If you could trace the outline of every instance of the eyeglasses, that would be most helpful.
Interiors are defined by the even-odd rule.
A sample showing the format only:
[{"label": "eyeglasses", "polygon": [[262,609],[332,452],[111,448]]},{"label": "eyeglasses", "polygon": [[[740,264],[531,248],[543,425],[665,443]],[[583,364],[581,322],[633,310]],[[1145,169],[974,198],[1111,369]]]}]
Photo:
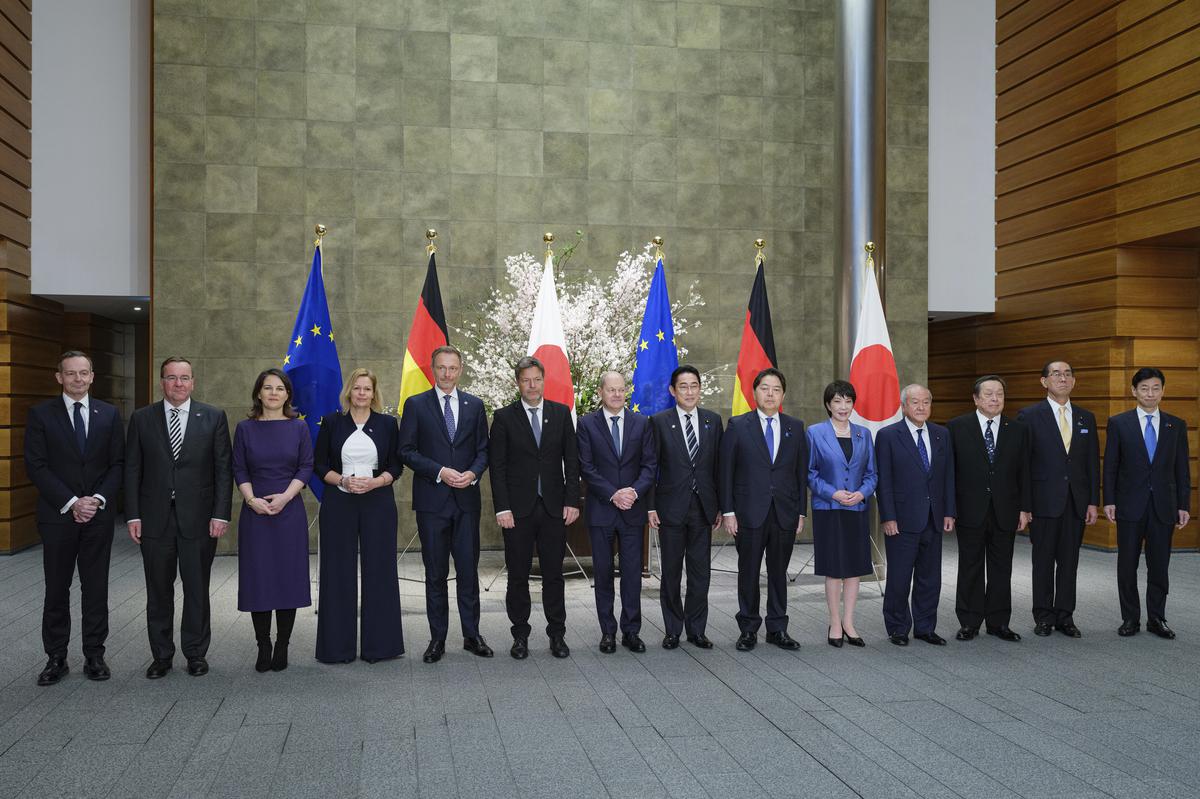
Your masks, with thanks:
[{"label": "eyeglasses", "polygon": [[1073,377],[1073,371],[1069,370],[1063,371],[1056,370],[1049,373],[1049,377],[1055,379],[1059,379],[1066,378],[1068,379]]},{"label": "eyeglasses", "polygon": [[189,383],[194,379],[189,375],[175,376],[177,375],[169,375],[162,378],[164,381],[172,383],[180,383],[185,384]]}]

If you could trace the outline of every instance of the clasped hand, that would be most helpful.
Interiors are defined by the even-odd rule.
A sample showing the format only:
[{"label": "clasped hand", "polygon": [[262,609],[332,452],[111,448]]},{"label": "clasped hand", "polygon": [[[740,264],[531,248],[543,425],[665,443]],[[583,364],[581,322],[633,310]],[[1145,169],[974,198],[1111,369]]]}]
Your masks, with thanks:
[{"label": "clasped hand", "polygon": [[477,475],[472,471],[460,472],[449,467],[442,467],[439,474],[441,481],[453,488],[460,489],[466,488],[476,481]]},{"label": "clasped hand", "polygon": [[80,497],[75,501],[71,507],[72,517],[76,523],[86,523],[92,520],[100,507],[100,501],[95,497]]},{"label": "clasped hand", "polygon": [[276,493],[250,499],[247,503],[250,508],[260,515],[276,515],[287,505],[287,500],[282,493]]},{"label": "clasped hand", "polygon": [[611,496],[610,501],[617,507],[622,510],[629,510],[633,506],[637,499],[637,493],[632,487],[626,487],[620,489]]},{"label": "clasped hand", "polygon": [[843,506],[850,507],[860,504],[864,501],[864,497],[862,493],[858,491],[851,492],[845,489],[836,491],[832,495],[832,499]]}]

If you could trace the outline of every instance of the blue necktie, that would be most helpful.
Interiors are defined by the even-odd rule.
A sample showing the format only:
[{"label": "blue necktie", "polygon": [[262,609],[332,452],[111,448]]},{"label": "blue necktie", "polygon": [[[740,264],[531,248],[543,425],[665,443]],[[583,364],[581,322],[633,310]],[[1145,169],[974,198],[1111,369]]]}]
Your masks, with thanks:
[{"label": "blue necktie", "polygon": [[74,404],[73,423],[76,441],[78,447],[81,454],[84,453],[86,446],[86,429],[82,413],[82,403],[77,400]]},{"label": "blue necktie", "polygon": [[531,424],[536,444],[540,447],[541,435],[541,422],[538,415],[539,409],[535,408],[531,408],[529,411],[531,420]]},{"label": "blue necktie", "polygon": [[1157,443],[1157,436],[1153,426],[1153,416],[1146,416],[1146,424],[1144,434],[1145,443],[1149,460],[1153,461],[1155,455]]},{"label": "blue necktie", "polygon": [[456,430],[455,420],[451,406],[451,399],[450,395],[445,395],[444,416],[445,423],[448,434],[450,440],[453,441],[455,436]]},{"label": "blue necktie", "polygon": [[984,437],[989,463],[994,463],[995,459],[995,453],[996,447],[994,435],[992,431],[992,419],[986,420],[986,428]]},{"label": "blue necktie", "polygon": [[773,417],[766,417],[765,439],[770,461],[773,463],[775,456],[775,448],[773,431],[771,425],[773,421]]},{"label": "blue necktie", "polygon": [[931,467],[928,451],[923,439],[924,428],[917,428],[917,447],[921,462],[926,472],[929,472]]},{"label": "blue necktie", "polygon": [[610,417],[611,423],[611,434],[615,450],[618,457],[621,455],[621,440],[620,431],[618,425],[619,417],[617,416]]}]

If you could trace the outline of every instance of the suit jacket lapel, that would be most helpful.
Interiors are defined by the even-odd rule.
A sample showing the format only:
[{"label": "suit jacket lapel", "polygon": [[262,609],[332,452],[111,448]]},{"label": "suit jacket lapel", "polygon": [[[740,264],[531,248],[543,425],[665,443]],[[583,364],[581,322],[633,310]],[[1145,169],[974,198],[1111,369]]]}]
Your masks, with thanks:
[{"label": "suit jacket lapel", "polygon": [[756,448],[761,454],[769,465],[774,465],[766,444],[764,428],[760,417],[757,411],[752,411],[749,415],[751,434],[757,443]]},{"label": "suit jacket lapel", "polygon": [[70,416],[65,405],[60,399],[56,404],[56,410],[52,413],[56,418],[57,422],[62,428],[64,434],[72,447],[77,449],[73,421]]},{"label": "suit jacket lapel", "polygon": [[174,462],[174,455],[171,448],[169,434],[166,421],[167,404],[164,398],[157,405],[155,429],[159,431],[163,448],[164,448],[169,462]]},{"label": "suit jacket lapel", "polygon": [[[197,410],[194,403],[192,403],[181,443],[180,456],[181,461],[190,448],[189,444],[194,442],[201,434],[197,429],[200,421],[204,418],[204,412]],[[169,441],[168,442],[168,451],[170,450]]]},{"label": "suit jacket lapel", "polygon": [[[677,429],[678,434],[672,436],[676,445],[679,450],[684,461],[690,463],[691,459],[688,452],[686,437],[686,431],[680,419],[677,410],[668,425],[673,429]],[[700,436],[700,432],[699,415],[697,411],[693,411],[693,428],[697,438],[697,456],[698,458],[703,441]]]},{"label": "suit jacket lapel", "polygon": [[92,403],[89,411],[90,417],[87,424],[85,446],[85,454],[93,449],[94,445],[94,441],[100,437],[102,423],[102,416],[99,408]]},{"label": "suit jacket lapel", "polygon": [[[444,407],[439,403],[436,389],[430,389],[429,393],[430,403],[434,411],[435,417],[441,420],[440,428],[443,436],[448,443],[452,443],[445,425]],[[461,394],[460,399],[459,417],[461,423],[462,411]],[[456,434],[461,425],[460,423],[456,428]]]},{"label": "suit jacket lapel", "polygon": [[[920,455],[911,431],[905,422],[903,430],[902,446],[915,461],[920,468],[924,471],[924,466],[921,461]],[[930,460],[931,468],[934,453],[931,432],[927,423],[924,428],[928,453]]]}]

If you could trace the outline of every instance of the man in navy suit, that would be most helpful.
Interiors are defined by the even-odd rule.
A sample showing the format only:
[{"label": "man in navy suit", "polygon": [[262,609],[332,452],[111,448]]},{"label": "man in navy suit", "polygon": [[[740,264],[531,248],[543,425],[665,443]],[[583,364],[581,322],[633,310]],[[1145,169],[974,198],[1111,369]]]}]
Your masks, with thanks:
[{"label": "man in navy suit", "polygon": [[1046,400],[1023,409],[1017,418],[1030,426],[1032,443],[1031,474],[1033,517],[1030,528],[1032,551],[1032,600],[1036,634],[1045,637],[1056,629],[1068,637],[1079,638],[1081,633],[1073,620],[1076,598],[1076,576],[1084,526],[1094,524],[1097,518],[1099,501],[1099,453],[1096,420],[1091,412],[1071,402],[1070,395],[1076,383],[1071,365],[1064,361],[1053,361],[1043,366],[1041,382],[1048,392]]},{"label": "man in navy suit", "polygon": [[1147,573],[1147,630],[1170,640],[1176,635],[1166,624],[1165,605],[1168,589],[1168,570],[1174,525],[1182,529],[1190,519],[1190,480],[1186,421],[1159,410],[1165,383],[1163,372],[1154,368],[1140,368],[1132,377],[1133,395],[1139,407],[1108,419],[1103,478],[1106,517],[1117,525],[1118,558],[1117,577],[1123,623],[1118,631],[1121,636],[1135,635],[1140,628],[1140,606],[1136,575],[1144,541],[1146,551]]},{"label": "man in navy suit", "polygon": [[111,504],[120,489],[124,455],[124,438],[121,418],[114,406],[88,396],[94,375],[91,359],[80,351],[67,351],[61,356],[55,375],[63,394],[29,408],[23,448],[27,474],[39,491],[36,516],[43,549],[45,592],[41,632],[48,662],[36,681],[41,686],[56,684],[70,671],[66,660],[70,631],[70,588],[76,568],[79,572],[82,614],[82,641],[87,679],[106,680],[112,675],[103,657],[108,629],[108,577],[115,515]]},{"label": "man in navy suit", "polygon": [[[718,463],[723,430],[721,416],[698,406],[701,394],[700,372],[693,366],[684,364],[673,370],[669,390],[677,405],[651,417],[651,426],[654,433],[658,468],[657,480],[648,503],[650,524],[659,531],[662,565],[661,602],[665,631],[662,646],[666,649],[677,649],[681,632],[686,632],[687,640],[697,647],[707,649],[714,645],[706,636],[710,574],[711,532],[721,520],[718,497]],[[686,562],[687,596],[681,598],[681,581]]]},{"label": "man in navy suit", "polygon": [[651,491],[657,468],[657,455],[648,418],[625,410],[626,384],[623,375],[611,370],[600,377],[601,408],[580,418],[578,428],[578,444],[581,473],[587,482],[586,508],[592,552],[597,613],[601,630],[600,651],[607,654],[615,651],[615,636],[618,626],[613,610],[614,598],[612,555],[614,541],[619,549],[622,645],[633,652],[645,652],[645,646],[639,635],[641,626],[640,602],[643,532],[647,521],[646,496]]},{"label": "man in navy suit", "polygon": [[887,557],[887,580],[883,606],[885,626],[892,644],[907,646],[910,628],[915,638],[934,645],[945,645],[946,641],[936,633],[937,613],[941,588],[942,535],[953,531],[956,513],[954,452],[946,428],[929,422],[933,396],[927,387],[912,383],[901,391],[902,420],[878,431],[875,442],[877,471],[879,475],[877,494]]},{"label": "man in navy suit", "polygon": [[482,400],[456,388],[462,373],[462,353],[453,346],[441,346],[433,351],[431,361],[436,387],[406,399],[399,429],[400,458],[413,472],[412,501],[421,542],[431,640],[422,660],[435,664],[444,654],[449,622],[448,597],[448,574],[451,554],[455,565],[457,602],[465,650],[486,658],[494,654],[479,632],[480,608],[478,575],[480,503],[479,480],[488,463],[488,427]]},{"label": "man in navy suit", "polygon": [[789,651],[801,647],[787,632],[787,568],[797,535],[803,530],[807,505],[808,446],[804,423],[780,412],[786,388],[785,376],[776,368],[762,369],[752,382],[757,409],[732,418],[723,436],[720,457],[720,488],[725,530],[736,538],[738,557],[738,584],[739,610],[736,616],[741,632],[735,647],[740,651],[751,651],[757,643],[757,631],[764,620],[759,612],[759,576],[765,554],[767,568],[768,592],[766,612],[767,642]]}]

